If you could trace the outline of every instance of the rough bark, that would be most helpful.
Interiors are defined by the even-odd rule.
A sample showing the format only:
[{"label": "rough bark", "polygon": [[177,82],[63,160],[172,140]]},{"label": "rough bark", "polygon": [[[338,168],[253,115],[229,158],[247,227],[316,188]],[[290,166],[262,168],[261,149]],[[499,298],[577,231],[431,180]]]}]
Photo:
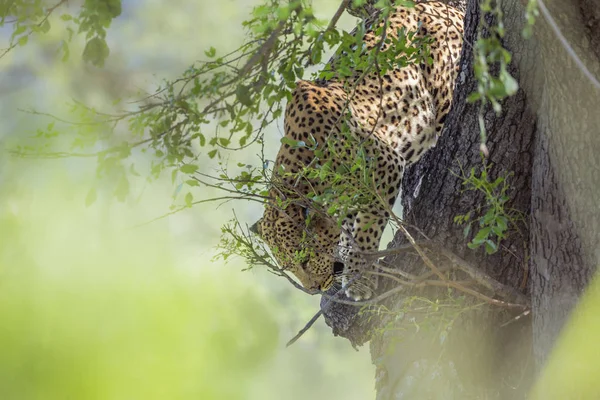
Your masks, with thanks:
[{"label": "rough bark", "polygon": [[[580,69],[564,49],[546,21],[541,19],[537,30],[540,46],[536,62],[541,79],[533,89],[537,96],[538,129],[533,173],[532,222],[532,300],[534,323],[534,347],[538,367],[542,365],[560,331],[589,281],[600,259],[598,247],[600,236],[600,214],[597,201],[600,190],[600,161],[597,156],[600,151],[600,116],[599,109],[600,93],[582,73]],[[546,1],[547,7],[575,52],[594,75],[599,76],[600,32],[597,26],[600,4],[599,0],[566,1]]]}]

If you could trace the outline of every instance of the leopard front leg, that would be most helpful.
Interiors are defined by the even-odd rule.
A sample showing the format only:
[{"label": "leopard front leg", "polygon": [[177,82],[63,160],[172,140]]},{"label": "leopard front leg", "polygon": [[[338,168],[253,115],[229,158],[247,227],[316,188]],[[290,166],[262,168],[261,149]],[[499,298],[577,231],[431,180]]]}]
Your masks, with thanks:
[{"label": "leopard front leg", "polygon": [[340,243],[340,253],[344,266],[342,277],[342,284],[346,289],[346,295],[357,301],[371,298],[376,290],[378,281],[377,276],[373,274],[373,263],[367,261],[364,253],[378,250],[381,237],[389,219],[389,212],[375,210],[373,211],[360,211],[350,215],[345,222]]}]

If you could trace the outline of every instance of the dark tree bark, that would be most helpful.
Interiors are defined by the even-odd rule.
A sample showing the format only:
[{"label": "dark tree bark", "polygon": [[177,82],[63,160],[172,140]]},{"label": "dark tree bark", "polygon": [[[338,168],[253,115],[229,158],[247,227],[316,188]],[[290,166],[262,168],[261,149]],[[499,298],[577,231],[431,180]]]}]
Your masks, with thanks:
[{"label": "dark tree bark", "polygon": [[[504,102],[501,115],[485,109],[489,156],[485,163],[492,163],[492,178],[511,172],[510,206],[522,212],[527,218],[518,231],[503,242],[499,252],[491,256],[467,248],[462,226],[454,224],[454,217],[482,205],[483,197],[473,192],[463,192],[459,165],[466,171],[482,165],[479,147],[478,105],[465,103],[466,97],[475,90],[472,49],[480,16],[477,1],[470,1],[467,9],[463,55],[453,108],[440,141],[421,161],[406,172],[403,187],[404,220],[428,237],[476,266],[499,281],[532,296],[532,314],[515,320],[515,314],[492,307],[463,316],[442,344],[436,332],[419,332],[415,335],[381,328],[393,326],[392,317],[367,318],[351,306],[329,304],[324,310],[326,321],[337,334],[347,337],[355,344],[361,344],[370,339],[379,399],[396,398],[526,398],[529,387],[599,262],[600,208],[597,203],[600,186],[600,94],[562,47],[551,27],[540,17],[536,27],[536,39],[524,40],[521,36],[524,8],[520,0],[502,1],[507,34],[504,45],[514,54],[510,72],[518,78],[521,88],[517,94]],[[547,0],[547,8],[557,17],[559,27],[589,70],[600,77],[600,0]],[[385,261],[405,270],[416,272],[423,267],[416,256],[402,255]],[[404,300],[415,293],[407,291],[385,301],[385,306],[392,310],[401,309]],[[433,298],[444,294],[439,289],[418,292]],[[399,232],[390,246],[399,246],[407,240]]]}]

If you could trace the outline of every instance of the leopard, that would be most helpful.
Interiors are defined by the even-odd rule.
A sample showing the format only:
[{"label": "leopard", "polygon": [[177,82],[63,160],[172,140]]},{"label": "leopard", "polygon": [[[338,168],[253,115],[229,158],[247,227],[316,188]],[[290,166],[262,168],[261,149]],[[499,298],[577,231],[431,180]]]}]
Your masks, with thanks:
[{"label": "leopard", "polygon": [[[378,251],[383,232],[391,216],[390,212],[400,194],[405,168],[419,160],[428,149],[434,147],[442,131],[452,104],[454,87],[458,73],[463,41],[464,8],[457,8],[440,1],[427,1],[412,6],[395,6],[385,21],[368,20],[362,40],[367,51],[391,51],[380,39],[382,29],[389,38],[397,38],[400,32],[414,32],[412,39],[429,38],[429,62],[422,60],[388,69],[382,73],[358,71],[349,77],[332,76],[328,79],[298,81],[287,104],[284,116],[284,137],[273,167],[272,184],[262,217],[250,228],[270,249],[282,270],[291,272],[305,289],[312,293],[324,293],[335,284],[341,285],[349,299],[359,301],[372,298],[377,288],[377,274],[371,273],[375,267],[373,259],[364,256]],[[331,186],[326,180],[302,176],[307,169],[328,163],[332,169],[352,164],[359,153],[372,163],[372,182],[378,199],[349,209],[337,219],[316,211],[310,204],[310,198],[326,193]],[[355,140],[360,146],[347,145],[349,139]],[[311,146],[295,146],[300,141]],[[282,190],[283,186],[294,190]]]}]

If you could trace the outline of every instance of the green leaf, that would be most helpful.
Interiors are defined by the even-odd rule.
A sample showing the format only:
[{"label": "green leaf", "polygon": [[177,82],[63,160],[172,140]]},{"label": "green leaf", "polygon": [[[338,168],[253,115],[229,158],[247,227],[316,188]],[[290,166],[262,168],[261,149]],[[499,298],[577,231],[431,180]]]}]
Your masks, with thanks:
[{"label": "green leaf", "polygon": [[494,242],[490,240],[486,240],[485,243],[485,249],[487,254],[492,254],[496,252],[497,252],[498,248],[495,242]]},{"label": "green leaf", "polygon": [[97,197],[96,189],[95,188],[91,188],[88,193],[85,199],[85,206],[88,207],[94,203],[96,201]]},{"label": "green leaf", "polygon": [[482,227],[484,225],[489,225],[491,221],[495,219],[495,210],[492,208],[491,207],[481,220]]},{"label": "green leaf", "polygon": [[481,243],[477,244],[473,242],[470,242],[466,245],[471,249],[476,249],[480,247],[481,245]]},{"label": "green leaf", "polygon": [[18,25],[12,34],[12,36],[13,38],[25,32],[27,28],[26,25]]},{"label": "green leaf", "polygon": [[192,206],[193,198],[193,197],[192,193],[188,192],[185,197],[185,202],[187,207],[190,208]]},{"label": "green leaf", "polygon": [[211,160],[212,159],[216,156],[217,152],[217,150],[215,149],[208,152],[208,155]]},{"label": "green leaf", "polygon": [[209,58],[213,58],[216,54],[216,50],[215,48],[211,46],[208,50],[203,53]]},{"label": "green leaf", "polygon": [[492,231],[499,239],[503,239],[505,230],[500,227],[496,225],[492,227]]},{"label": "green leaf", "polygon": [[495,221],[499,228],[503,230],[504,232],[507,228],[507,218],[504,216],[498,216]]},{"label": "green leaf", "polygon": [[135,168],[135,165],[132,163],[130,166],[129,170],[130,172],[133,176],[137,176],[137,177],[141,176],[137,171]]},{"label": "green leaf", "polygon": [[25,35],[19,38],[17,42],[19,46],[23,46],[27,44],[29,36]]},{"label": "green leaf", "polygon": [[467,102],[469,103],[473,103],[481,99],[481,94],[478,92],[472,92],[467,98]]},{"label": "green leaf", "polygon": [[249,107],[253,105],[251,97],[251,95],[249,87],[244,85],[239,85],[236,89],[236,97],[239,102],[243,105],[247,107]]},{"label": "green leaf", "polygon": [[50,23],[48,19],[46,19],[42,24],[40,27],[40,31],[43,33],[47,33],[50,29],[51,28]]},{"label": "green leaf", "polygon": [[121,14],[122,10],[121,0],[107,0],[106,3],[110,17],[112,18],[116,18],[117,17]]},{"label": "green leaf", "polygon": [[190,164],[184,164],[184,165],[180,167],[180,171],[186,174],[191,174],[195,172],[199,169],[199,167],[198,165]]},{"label": "green leaf", "polygon": [[327,214],[331,216],[335,214],[335,213],[338,209],[338,205],[336,204],[332,204],[327,210]]},{"label": "green leaf", "polygon": [[472,242],[476,244],[480,244],[484,242],[488,237],[491,231],[491,227],[486,227],[482,229],[481,229],[474,238]]},{"label": "green leaf", "polygon": [[110,52],[105,40],[99,37],[95,37],[88,41],[83,52],[82,56],[84,61],[89,62],[98,67],[103,67],[105,59],[107,58]]},{"label": "green leaf", "polygon": [[469,224],[471,223],[467,224],[463,231],[463,235],[465,238],[469,235],[471,228],[471,224]]},{"label": "green leaf", "polygon": [[280,140],[281,143],[285,145],[286,144],[293,148],[306,147],[306,143],[303,141],[299,141],[286,137],[282,137]]},{"label": "green leaf", "polygon": [[518,84],[516,80],[507,72],[500,77],[502,78],[504,85],[506,94],[509,96],[514,95],[518,90],[519,85]]}]

